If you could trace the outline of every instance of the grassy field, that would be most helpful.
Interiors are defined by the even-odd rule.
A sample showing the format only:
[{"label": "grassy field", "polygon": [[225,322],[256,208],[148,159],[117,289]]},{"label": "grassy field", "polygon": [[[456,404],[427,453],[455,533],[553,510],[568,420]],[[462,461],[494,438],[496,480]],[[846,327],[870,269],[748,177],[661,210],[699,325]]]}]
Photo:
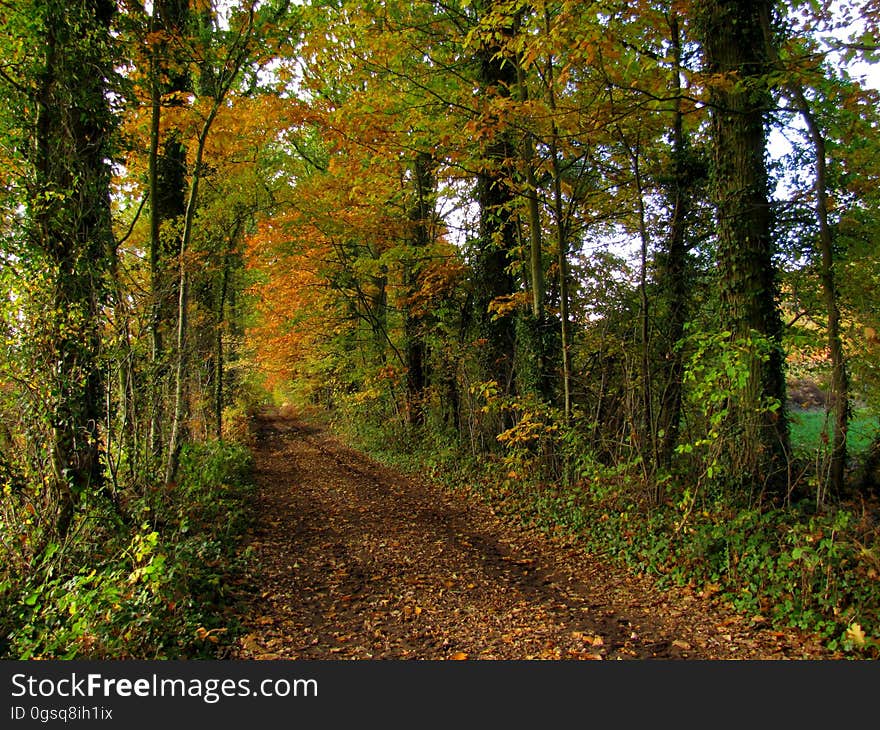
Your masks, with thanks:
[{"label": "grassy field", "polygon": [[[826,414],[823,409],[794,409],[790,410],[791,434],[792,447],[798,451],[812,451],[822,445],[823,441],[822,435],[823,431],[830,434],[831,423],[826,423]],[[875,415],[863,410],[856,410],[851,417],[847,440],[847,444],[850,454],[855,455],[861,452],[869,446],[880,427],[880,419]]]}]

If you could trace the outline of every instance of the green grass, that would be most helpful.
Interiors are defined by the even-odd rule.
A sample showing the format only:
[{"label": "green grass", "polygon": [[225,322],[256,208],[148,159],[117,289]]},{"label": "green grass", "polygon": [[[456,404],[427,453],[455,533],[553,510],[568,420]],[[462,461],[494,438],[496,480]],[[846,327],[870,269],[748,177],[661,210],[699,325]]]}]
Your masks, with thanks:
[{"label": "green grass", "polygon": [[[792,446],[797,451],[813,451],[823,443],[822,432],[830,433],[830,423],[826,425],[826,413],[822,410],[804,410],[792,409],[790,413],[791,435]],[[847,443],[848,450],[851,454],[855,455],[865,450],[876,436],[880,424],[877,417],[863,410],[854,412],[851,418],[848,432]]]}]

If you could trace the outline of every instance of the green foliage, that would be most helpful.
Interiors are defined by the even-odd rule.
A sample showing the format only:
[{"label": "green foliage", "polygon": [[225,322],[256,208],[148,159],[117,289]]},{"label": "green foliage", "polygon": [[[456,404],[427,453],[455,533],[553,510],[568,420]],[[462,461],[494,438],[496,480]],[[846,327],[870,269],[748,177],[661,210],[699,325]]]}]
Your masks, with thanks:
[{"label": "green foliage", "polygon": [[848,508],[821,514],[810,514],[797,509],[760,511],[752,509],[733,510],[728,508],[704,513],[688,524],[687,539],[676,546],[674,577],[698,585],[717,584],[723,596],[739,610],[750,615],[764,615],[778,625],[794,626],[820,634],[832,650],[857,648],[846,635],[853,624],[867,627],[873,644],[880,635],[880,585],[877,580],[876,531]]},{"label": "green foliage", "polygon": [[246,500],[251,491],[249,453],[243,446],[216,442],[185,446],[182,454],[180,480],[174,490],[151,488],[128,508],[138,524],[108,532],[98,528],[109,519],[105,508],[96,508],[81,520],[75,540],[63,545],[51,545],[36,568],[25,574],[5,572],[0,583],[0,615],[5,632],[3,655],[12,658],[91,658],[191,658],[216,656],[221,639],[233,628],[225,614],[234,598],[238,540],[248,520]]},{"label": "green foliage", "polygon": [[[689,426],[675,450],[691,464],[698,488],[706,479],[716,485],[735,482],[741,475],[741,460],[735,455],[746,447],[741,438],[743,430],[757,429],[764,420],[780,417],[781,402],[773,398],[759,398],[757,407],[750,407],[755,401],[753,391],[757,387],[754,364],[770,360],[773,345],[768,338],[752,331],[748,337],[732,338],[731,331],[711,331],[687,326],[685,339],[679,344],[690,352],[683,379],[686,405],[691,416]],[[734,412],[749,408],[748,414],[733,419]]]}]

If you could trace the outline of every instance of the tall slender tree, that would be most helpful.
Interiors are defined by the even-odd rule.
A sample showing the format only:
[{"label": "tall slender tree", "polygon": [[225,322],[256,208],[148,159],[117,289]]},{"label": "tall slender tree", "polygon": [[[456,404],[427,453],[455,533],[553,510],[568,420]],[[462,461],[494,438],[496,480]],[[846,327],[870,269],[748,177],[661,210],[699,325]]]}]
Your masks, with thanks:
[{"label": "tall slender tree", "polygon": [[682,78],[684,69],[683,32],[679,15],[673,9],[668,16],[668,28],[672,53],[672,66],[669,73],[672,99],[670,141],[670,158],[665,194],[668,200],[669,218],[667,233],[657,257],[658,283],[666,311],[661,364],[661,389],[657,418],[660,435],[659,455],[660,465],[669,467],[678,440],[683,404],[684,353],[680,345],[687,319],[690,300],[689,281],[693,266],[689,258],[690,240],[694,234],[689,228],[699,190],[705,182],[705,164],[701,154],[694,149],[685,128],[684,93]]},{"label": "tall slender tree", "polygon": [[201,121],[194,145],[195,151],[186,200],[186,205],[178,240],[178,296],[175,347],[173,409],[165,458],[165,484],[171,484],[176,477],[187,406],[186,389],[188,363],[190,290],[191,278],[187,260],[193,238],[201,185],[205,174],[204,159],[206,144],[217,116],[237,82],[244,66],[252,60],[257,48],[256,33],[257,12],[255,3],[251,2],[238,9],[228,30],[218,30],[216,18],[205,17],[207,41],[204,48],[204,60],[200,63]]},{"label": "tall slender tree", "polygon": [[149,442],[154,456],[159,458],[162,448],[162,407],[160,394],[165,348],[165,334],[173,320],[177,280],[169,265],[175,255],[173,234],[167,228],[163,240],[162,227],[183,216],[186,210],[186,167],[187,149],[177,132],[171,129],[163,140],[161,133],[163,99],[168,99],[173,106],[181,106],[179,96],[190,88],[189,59],[183,58],[190,17],[188,0],[160,0],[154,3],[149,21],[151,43],[148,74],[150,98],[150,141],[148,167],[150,226],[149,256],[152,304],[150,328],[152,341],[151,357],[153,365]]},{"label": "tall slender tree", "polygon": [[832,222],[829,213],[829,183],[826,135],[801,82],[783,63],[780,57],[769,14],[766,8],[761,17],[763,33],[768,56],[775,67],[787,77],[783,85],[783,90],[803,120],[812,147],[814,186],[814,208],[818,233],[819,270],[823,301],[827,318],[827,345],[831,363],[831,407],[833,411],[833,424],[828,485],[835,494],[840,494],[844,484],[847,455],[847,436],[850,412],[849,381],[841,331],[841,312],[837,282],[835,246]]},{"label": "tall slender tree", "polygon": [[[420,262],[417,258],[425,256],[434,236],[435,198],[435,182],[432,170],[434,163],[429,153],[421,151],[416,153],[412,168],[412,201],[408,209],[408,236],[412,255],[406,265],[404,276],[409,299],[416,293]],[[404,356],[406,363],[407,416],[410,424],[417,427],[423,424],[425,415],[424,399],[428,376],[428,356],[423,317],[415,312],[410,302],[405,302],[403,317]]]}]

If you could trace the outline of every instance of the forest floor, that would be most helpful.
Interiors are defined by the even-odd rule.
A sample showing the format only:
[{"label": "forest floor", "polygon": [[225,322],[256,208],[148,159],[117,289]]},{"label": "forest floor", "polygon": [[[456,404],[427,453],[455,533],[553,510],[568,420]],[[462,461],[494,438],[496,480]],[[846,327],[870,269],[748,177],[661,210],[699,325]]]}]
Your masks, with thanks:
[{"label": "forest floor", "polygon": [[320,428],[272,410],[258,417],[254,472],[258,490],[254,527],[245,542],[253,553],[245,582],[249,597],[239,618],[244,628],[228,658],[249,659],[834,659],[815,639],[794,631],[774,631],[759,617],[742,617],[727,609],[716,598],[689,588],[658,590],[649,579],[585,553],[572,538],[557,538],[499,517],[479,497],[402,475],[348,448]]}]

